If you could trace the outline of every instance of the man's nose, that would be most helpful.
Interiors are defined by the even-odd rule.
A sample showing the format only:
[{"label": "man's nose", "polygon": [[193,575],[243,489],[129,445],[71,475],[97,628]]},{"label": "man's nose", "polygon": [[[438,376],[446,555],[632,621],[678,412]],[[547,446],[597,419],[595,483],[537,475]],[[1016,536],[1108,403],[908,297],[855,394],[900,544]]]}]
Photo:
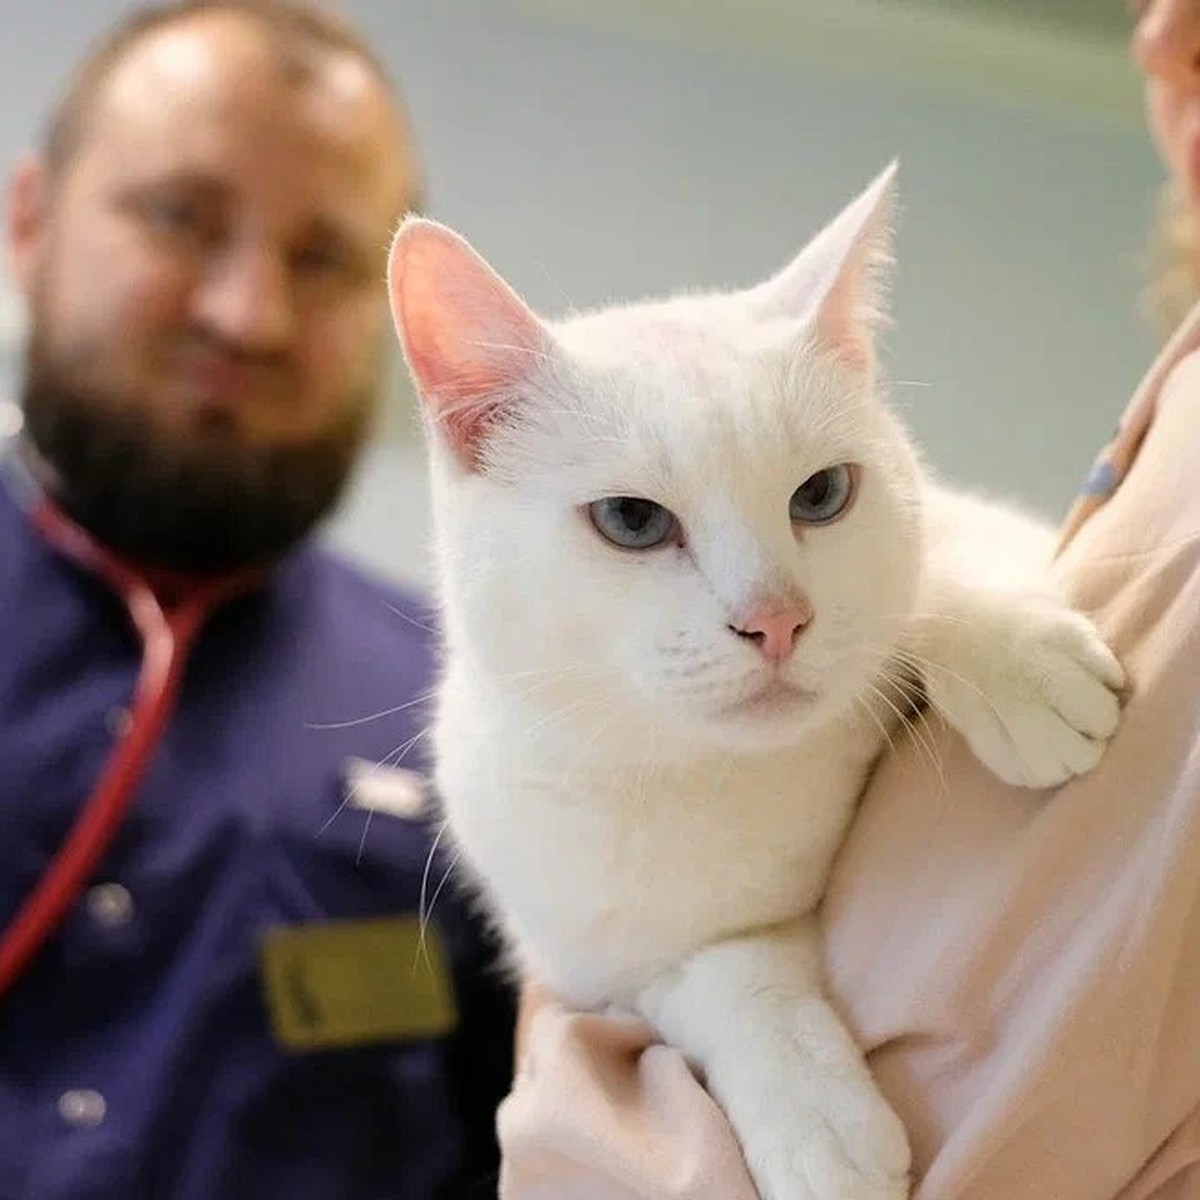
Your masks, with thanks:
[{"label": "man's nose", "polygon": [[287,263],[269,249],[252,245],[232,248],[212,265],[197,297],[198,316],[204,325],[228,343],[250,353],[272,353],[287,346],[295,330],[295,306]]}]

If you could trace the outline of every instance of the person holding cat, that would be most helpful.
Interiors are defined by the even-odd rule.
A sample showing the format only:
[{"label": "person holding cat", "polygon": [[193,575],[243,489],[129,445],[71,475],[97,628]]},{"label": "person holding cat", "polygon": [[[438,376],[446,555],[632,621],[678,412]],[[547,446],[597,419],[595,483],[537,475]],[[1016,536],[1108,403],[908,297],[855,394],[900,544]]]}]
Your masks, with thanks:
[{"label": "person holding cat", "polygon": [[[1200,7],[1192,0],[1138,0],[1132,53],[1145,78],[1150,128],[1170,174],[1162,237],[1168,260],[1155,290],[1159,310],[1178,324],[1143,381],[1065,522],[1052,572],[1066,597],[1094,620],[1130,675],[1121,725],[1097,768],[1054,790],[1035,792],[1007,786],[981,765],[958,735],[935,725],[927,732],[940,764],[938,779],[913,738],[882,756],[837,861],[821,912],[829,990],[912,1143],[914,1200],[1191,1200],[1200,1190],[1200,808],[1200,441],[1200,306],[1200,202]],[[519,1070],[499,1116],[505,1200],[754,1200],[754,1189],[730,1126],[680,1054],[639,1021],[569,1011],[533,983],[525,1001]]]},{"label": "person holding cat", "polygon": [[15,167],[7,204],[7,253],[30,316],[22,396],[23,430],[0,453],[0,820],[0,1197],[456,1200],[495,1193],[494,1111],[511,1075],[512,1003],[490,974],[491,948],[445,886],[426,929],[423,895],[443,878],[423,822],[419,743],[434,654],[422,601],[371,581],[307,541],[337,499],[363,446],[381,391],[385,310],[381,246],[420,191],[413,141],[387,71],[352,28],[306,0],[174,0],[132,10],[87,56],[54,111],[43,150]]}]

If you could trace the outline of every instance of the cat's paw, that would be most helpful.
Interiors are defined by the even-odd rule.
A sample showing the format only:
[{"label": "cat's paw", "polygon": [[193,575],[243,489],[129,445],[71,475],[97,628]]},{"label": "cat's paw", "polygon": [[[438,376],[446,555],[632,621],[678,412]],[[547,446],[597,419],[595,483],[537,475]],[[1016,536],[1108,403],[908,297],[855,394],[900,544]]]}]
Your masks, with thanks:
[{"label": "cat's paw", "polygon": [[1118,725],[1120,714],[1118,693],[1126,681],[1123,669],[1090,620],[1059,601],[1040,595],[1008,596],[983,598],[976,608],[940,629],[926,674],[926,690],[932,704],[965,738],[975,755],[1000,778],[1011,784],[1035,788],[1052,787],[1095,768]]},{"label": "cat's paw", "polygon": [[744,1156],[761,1200],[906,1200],[909,1189],[910,1150],[904,1126],[867,1077],[844,1080],[833,1077],[814,1079],[759,1080],[762,1090],[757,1117],[739,1130]]}]

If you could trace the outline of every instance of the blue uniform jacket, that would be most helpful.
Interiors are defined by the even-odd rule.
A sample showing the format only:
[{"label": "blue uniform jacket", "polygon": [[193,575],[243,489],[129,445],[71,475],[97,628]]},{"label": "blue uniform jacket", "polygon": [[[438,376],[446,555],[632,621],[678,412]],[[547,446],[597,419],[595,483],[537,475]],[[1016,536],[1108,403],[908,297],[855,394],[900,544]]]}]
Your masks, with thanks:
[{"label": "blue uniform jacket", "polygon": [[[495,954],[446,888],[434,911],[453,970],[459,1022],[448,1037],[396,1036],[329,1049],[288,1050],[273,1035],[260,963],[263,934],[279,926],[416,912],[429,849],[428,830],[415,820],[344,805],[352,763],[382,761],[421,731],[429,712],[419,703],[343,728],[316,728],[392,710],[428,692],[433,661],[427,616],[411,598],[378,587],[321,550],[294,553],[264,592],[235,601],[214,616],[192,653],[177,706],[129,812],[92,885],[13,991],[0,1000],[0,1200],[423,1200],[495,1195],[494,1108],[506,1088],[511,1062],[511,1002],[491,967]],[[127,712],[141,650],[119,599],[44,543],[9,492],[0,486],[0,925],[11,919],[88,796]],[[420,766],[419,742],[401,765]]]}]

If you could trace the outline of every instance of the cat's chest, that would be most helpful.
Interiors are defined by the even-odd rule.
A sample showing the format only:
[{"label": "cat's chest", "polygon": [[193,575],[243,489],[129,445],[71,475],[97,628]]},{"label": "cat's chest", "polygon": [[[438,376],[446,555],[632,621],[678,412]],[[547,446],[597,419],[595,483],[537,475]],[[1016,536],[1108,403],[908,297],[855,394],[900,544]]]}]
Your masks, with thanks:
[{"label": "cat's chest", "polygon": [[[548,981],[593,995],[607,992],[614,980],[634,979],[716,937],[789,918],[814,906],[822,891],[831,858],[844,832],[866,766],[837,755],[801,771],[796,759],[764,759],[675,775],[616,771],[567,781],[540,756],[527,762],[511,753],[484,766],[478,757],[451,765],[443,786],[452,827],[462,847],[486,881],[526,953]],[[486,777],[487,804],[478,803]]]}]

